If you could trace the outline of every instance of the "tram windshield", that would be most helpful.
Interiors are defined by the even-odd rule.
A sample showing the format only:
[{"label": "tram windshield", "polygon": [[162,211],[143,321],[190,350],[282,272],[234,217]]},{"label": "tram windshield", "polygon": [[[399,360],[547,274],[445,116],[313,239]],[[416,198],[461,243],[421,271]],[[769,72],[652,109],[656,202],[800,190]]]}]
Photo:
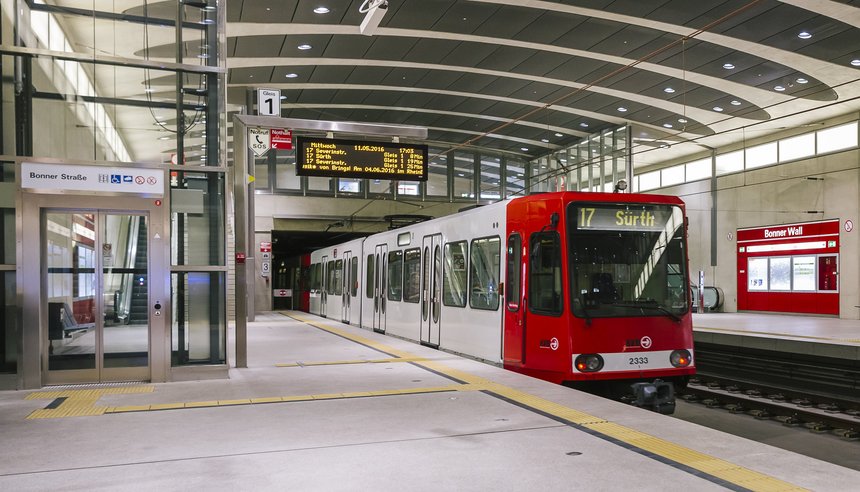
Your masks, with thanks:
[{"label": "tram windshield", "polygon": [[570,287],[573,314],[580,318],[653,316],[666,316],[676,320],[689,309],[683,213],[680,207],[669,205],[641,204],[570,203],[568,210],[568,239],[571,270]]}]

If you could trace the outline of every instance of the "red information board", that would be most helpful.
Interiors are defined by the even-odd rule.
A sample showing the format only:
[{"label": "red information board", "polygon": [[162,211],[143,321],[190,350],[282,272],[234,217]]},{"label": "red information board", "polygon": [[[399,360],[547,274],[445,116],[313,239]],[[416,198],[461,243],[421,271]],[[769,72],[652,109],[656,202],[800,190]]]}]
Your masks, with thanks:
[{"label": "red information board", "polygon": [[738,311],[761,311],[831,315],[839,315],[839,287],[838,276],[840,220],[830,220],[740,229],[737,230],[737,263]]}]

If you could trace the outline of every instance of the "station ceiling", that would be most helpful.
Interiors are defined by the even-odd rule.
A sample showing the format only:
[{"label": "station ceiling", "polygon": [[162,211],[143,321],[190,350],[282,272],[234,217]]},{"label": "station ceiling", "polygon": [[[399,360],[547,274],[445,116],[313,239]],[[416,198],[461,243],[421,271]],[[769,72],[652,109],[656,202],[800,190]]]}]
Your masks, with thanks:
[{"label": "station ceiling", "polygon": [[430,143],[442,148],[488,148],[527,158],[540,157],[609,127],[631,122],[639,166],[762,136],[782,129],[807,127],[827,118],[860,110],[860,1],[750,0],[388,0],[388,8],[372,35],[360,34],[362,0],[229,0],[227,5],[228,102],[234,107],[245,103],[247,90],[262,87],[281,89],[283,117],[382,123],[428,127]]}]

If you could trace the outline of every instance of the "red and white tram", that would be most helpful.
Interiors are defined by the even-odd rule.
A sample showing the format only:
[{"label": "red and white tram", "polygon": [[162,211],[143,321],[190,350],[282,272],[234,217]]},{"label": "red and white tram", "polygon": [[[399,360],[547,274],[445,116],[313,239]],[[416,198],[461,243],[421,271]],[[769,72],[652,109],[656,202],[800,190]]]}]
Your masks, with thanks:
[{"label": "red and white tram", "polygon": [[550,381],[575,386],[622,386],[629,391],[630,383],[659,379],[682,385],[695,373],[684,203],[676,197],[654,195],[564,192],[533,195],[509,200],[370,236],[311,254],[311,312],[504,366],[508,369]]}]

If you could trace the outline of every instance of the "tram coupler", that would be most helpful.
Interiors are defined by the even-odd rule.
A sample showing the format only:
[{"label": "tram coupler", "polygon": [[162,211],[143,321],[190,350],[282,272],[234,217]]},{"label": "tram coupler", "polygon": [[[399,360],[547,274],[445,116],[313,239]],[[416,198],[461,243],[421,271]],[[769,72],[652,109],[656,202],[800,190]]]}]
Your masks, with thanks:
[{"label": "tram coupler", "polygon": [[631,385],[634,397],[632,404],[638,407],[645,408],[663,414],[668,415],[674,413],[675,407],[675,395],[673,383],[657,379],[652,382],[645,382],[635,383]]}]

